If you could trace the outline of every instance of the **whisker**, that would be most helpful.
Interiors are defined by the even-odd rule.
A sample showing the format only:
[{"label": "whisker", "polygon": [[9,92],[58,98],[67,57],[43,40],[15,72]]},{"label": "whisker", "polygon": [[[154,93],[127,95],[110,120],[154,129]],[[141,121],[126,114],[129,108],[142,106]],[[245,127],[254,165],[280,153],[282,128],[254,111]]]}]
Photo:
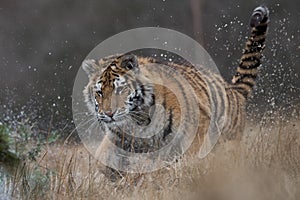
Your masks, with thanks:
[{"label": "whisker", "polygon": [[[87,129],[88,132],[91,128],[93,128],[96,123],[96,127],[97,126],[101,125],[97,122],[99,121],[94,121]],[[98,127],[95,128],[98,129]]]},{"label": "whisker", "polygon": [[99,123],[97,118],[92,118],[88,120],[81,124],[82,125],[76,126],[77,127],[73,130],[75,131],[77,129],[79,131],[89,123],[93,122],[92,123],[92,124],[88,126],[90,127],[91,125],[97,122],[98,123]]},{"label": "whisker", "polygon": [[149,113],[148,112],[138,111],[132,111],[128,113],[131,114],[138,114],[149,115]]},{"label": "whisker", "polygon": [[77,128],[79,128],[83,126],[89,122],[93,120],[98,120],[97,117],[93,117],[87,120],[86,119],[82,120],[83,121],[79,123],[76,127]]},{"label": "whisker", "polygon": [[140,114],[144,114],[149,115],[149,113],[144,111],[131,111],[128,113]]},{"label": "whisker", "polygon": [[74,132],[80,128],[93,120],[97,120],[97,118],[92,118],[87,121],[83,121],[81,122],[72,130],[64,141],[64,145],[65,144],[67,143],[69,138],[71,137]]},{"label": "whisker", "polygon": [[87,112],[83,112],[75,113],[74,112],[73,117],[76,116],[80,115],[91,116],[95,114],[85,111]]},{"label": "whisker", "polygon": [[131,117],[134,117],[140,119],[146,119],[144,118],[149,116],[147,115],[140,115],[134,114],[130,114]]},{"label": "whisker", "polygon": [[[128,115],[127,118],[127,119],[132,120],[136,122],[139,122],[139,119],[137,119],[133,116],[132,118],[132,115],[130,119]],[[139,118],[142,119],[144,118]]]}]

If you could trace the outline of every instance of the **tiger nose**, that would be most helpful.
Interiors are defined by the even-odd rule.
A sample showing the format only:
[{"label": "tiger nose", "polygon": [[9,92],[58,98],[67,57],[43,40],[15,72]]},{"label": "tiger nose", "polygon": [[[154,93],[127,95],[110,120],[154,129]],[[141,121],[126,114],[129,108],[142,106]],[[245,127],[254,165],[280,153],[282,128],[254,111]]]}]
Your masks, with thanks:
[{"label": "tiger nose", "polygon": [[104,112],[107,116],[112,117],[113,117],[114,113],[115,112],[110,111],[106,111]]}]

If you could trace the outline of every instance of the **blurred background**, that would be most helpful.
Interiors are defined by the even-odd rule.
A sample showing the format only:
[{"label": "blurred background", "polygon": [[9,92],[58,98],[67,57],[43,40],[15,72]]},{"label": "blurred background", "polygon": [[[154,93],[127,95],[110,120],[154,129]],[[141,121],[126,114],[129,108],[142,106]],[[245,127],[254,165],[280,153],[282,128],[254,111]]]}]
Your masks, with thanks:
[{"label": "blurred background", "polygon": [[[82,62],[88,53],[97,45],[109,37],[122,31],[135,28],[152,26],[173,29],[181,32],[195,39],[208,51],[226,80],[230,81],[236,67],[247,37],[249,33],[249,18],[253,9],[263,3],[269,7],[271,20],[262,67],[256,90],[248,106],[249,113],[254,114],[259,118],[280,108],[286,113],[298,115],[300,102],[299,93],[300,83],[298,75],[300,73],[299,60],[300,45],[299,38],[300,2],[295,0],[268,0],[260,1],[250,0],[246,1],[230,0],[226,1],[220,0],[109,0],[64,0],[28,0],[24,1],[10,0],[0,0],[0,68],[0,122],[5,123],[11,123],[26,119],[28,123],[37,124],[42,129],[54,128],[62,130],[73,130],[72,120],[71,95],[76,74]],[[61,131],[67,134],[70,131]]]}]

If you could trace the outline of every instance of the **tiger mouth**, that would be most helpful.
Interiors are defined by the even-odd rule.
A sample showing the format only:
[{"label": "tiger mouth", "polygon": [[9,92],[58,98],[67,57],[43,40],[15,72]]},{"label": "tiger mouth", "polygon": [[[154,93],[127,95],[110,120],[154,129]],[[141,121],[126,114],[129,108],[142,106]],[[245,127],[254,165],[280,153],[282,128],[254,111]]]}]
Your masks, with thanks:
[{"label": "tiger mouth", "polygon": [[121,114],[112,113],[114,114],[110,114],[112,115],[110,116],[106,114],[97,114],[98,121],[103,122],[108,124],[113,123],[124,121],[125,118],[126,120],[126,115],[125,113]]},{"label": "tiger mouth", "polygon": [[[151,121],[151,117],[148,115],[141,115],[131,114],[130,112],[128,113],[120,113],[122,114],[115,113],[111,116],[109,116],[105,114],[97,114],[97,117],[99,122],[103,122],[106,124],[112,124],[121,123],[124,125],[130,125],[130,123],[134,123],[140,126],[143,125],[147,126],[148,125],[149,125]],[[127,124],[124,124],[125,123]]]}]

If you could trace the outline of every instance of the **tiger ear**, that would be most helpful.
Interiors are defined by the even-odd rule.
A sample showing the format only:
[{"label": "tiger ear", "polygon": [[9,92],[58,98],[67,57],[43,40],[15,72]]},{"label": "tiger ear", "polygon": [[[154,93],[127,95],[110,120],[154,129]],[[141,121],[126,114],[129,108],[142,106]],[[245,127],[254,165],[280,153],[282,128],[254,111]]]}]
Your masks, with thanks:
[{"label": "tiger ear", "polygon": [[83,70],[86,72],[89,77],[94,73],[96,72],[97,68],[100,68],[97,65],[95,60],[93,59],[86,59],[88,60],[84,60],[81,66],[82,66]]},{"label": "tiger ear", "polygon": [[132,54],[130,54],[122,56],[121,61],[121,67],[125,68],[129,70],[138,71],[138,60],[136,56]]}]

